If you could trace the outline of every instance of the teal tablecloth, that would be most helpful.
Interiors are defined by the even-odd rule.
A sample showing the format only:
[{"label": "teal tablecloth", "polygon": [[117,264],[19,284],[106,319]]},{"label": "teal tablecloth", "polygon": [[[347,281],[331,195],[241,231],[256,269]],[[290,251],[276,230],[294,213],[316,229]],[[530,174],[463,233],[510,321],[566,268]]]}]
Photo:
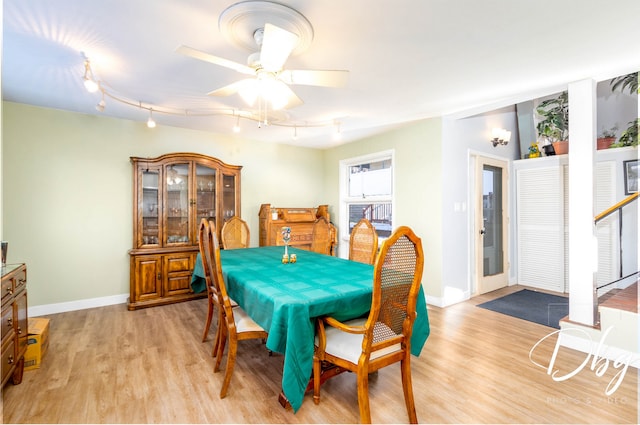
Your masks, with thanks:
[{"label": "teal tablecloth", "polygon": [[[373,278],[373,266],[289,247],[289,252],[297,254],[297,262],[293,264],[281,264],[283,247],[261,247],[221,251],[222,268],[229,295],[259,324],[268,332],[267,348],[284,355],[282,390],[296,412],[301,405],[312,370],[314,347],[315,318],[326,315],[345,320],[358,317],[368,312],[370,308]],[[412,355],[419,355],[430,331],[425,297],[421,287],[417,305],[417,318],[414,324],[411,346]],[[196,293],[205,290],[201,259],[198,255],[192,278],[192,288]]]}]

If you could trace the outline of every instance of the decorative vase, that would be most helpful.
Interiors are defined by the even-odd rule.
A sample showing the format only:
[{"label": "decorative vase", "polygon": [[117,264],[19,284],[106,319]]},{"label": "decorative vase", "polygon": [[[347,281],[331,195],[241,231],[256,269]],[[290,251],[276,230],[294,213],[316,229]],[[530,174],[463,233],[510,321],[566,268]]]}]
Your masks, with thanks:
[{"label": "decorative vase", "polygon": [[552,143],[556,155],[568,154],[568,141],[558,141]]}]

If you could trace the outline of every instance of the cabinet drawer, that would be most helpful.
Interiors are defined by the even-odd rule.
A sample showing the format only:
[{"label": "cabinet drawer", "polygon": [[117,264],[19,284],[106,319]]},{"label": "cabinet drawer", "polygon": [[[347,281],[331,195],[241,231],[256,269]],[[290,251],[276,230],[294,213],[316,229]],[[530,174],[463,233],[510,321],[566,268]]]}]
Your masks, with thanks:
[{"label": "cabinet drawer", "polygon": [[5,343],[8,338],[14,338],[14,334],[15,330],[14,328],[13,305],[9,305],[8,307],[2,310],[1,327],[2,343]]},{"label": "cabinet drawer", "polygon": [[26,267],[22,267],[16,274],[14,278],[14,293],[17,293],[23,289],[26,285]]},{"label": "cabinet drawer", "polygon": [[185,255],[175,256],[177,255],[166,256],[165,267],[167,273],[184,272],[191,272],[191,255]]},{"label": "cabinet drawer", "polygon": [[13,279],[14,278],[10,277],[8,278],[4,278],[2,279],[1,288],[1,294],[2,304],[4,305],[7,301],[11,300],[14,292],[14,284]]},{"label": "cabinet drawer", "polygon": [[2,364],[1,368],[2,372],[2,382],[4,383],[8,379],[8,375],[11,373],[15,363],[15,343],[14,339],[10,339],[6,344],[2,344],[2,354],[1,358]]}]

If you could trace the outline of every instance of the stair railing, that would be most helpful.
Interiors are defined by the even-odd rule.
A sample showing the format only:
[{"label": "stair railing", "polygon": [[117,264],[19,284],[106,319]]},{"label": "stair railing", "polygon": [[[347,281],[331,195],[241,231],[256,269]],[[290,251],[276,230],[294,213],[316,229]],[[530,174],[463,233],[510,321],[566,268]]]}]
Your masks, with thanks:
[{"label": "stair railing", "polygon": [[622,212],[624,207],[630,204],[638,199],[638,192],[631,195],[612,206],[595,216],[594,221],[595,225],[602,220],[617,212],[618,214],[618,243],[620,252],[619,253],[619,278],[596,288],[596,292],[601,289],[638,274],[637,271],[623,277],[623,259],[622,246],[623,224],[623,216]]}]

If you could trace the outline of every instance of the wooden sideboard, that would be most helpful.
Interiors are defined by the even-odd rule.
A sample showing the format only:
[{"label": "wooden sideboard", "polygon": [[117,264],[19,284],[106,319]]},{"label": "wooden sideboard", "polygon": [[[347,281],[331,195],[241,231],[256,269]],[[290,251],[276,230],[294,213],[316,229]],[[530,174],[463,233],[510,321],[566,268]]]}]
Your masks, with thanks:
[{"label": "wooden sideboard", "polygon": [[[281,233],[281,227],[286,226],[291,227],[291,239],[289,245],[294,247],[309,250],[312,240],[313,225],[319,217],[325,217],[328,222],[330,222],[330,217],[327,205],[321,205],[317,207],[307,208],[292,208],[272,207],[271,204],[262,204],[259,213],[259,246],[284,246]],[[332,224],[331,226],[332,230],[331,241],[331,254],[336,255],[337,232]]]},{"label": "wooden sideboard", "polygon": [[2,387],[11,377],[14,384],[22,383],[24,367],[24,356],[27,349],[28,335],[27,301],[26,278],[26,264],[9,264],[2,267],[1,288],[2,292],[1,297],[2,305],[1,309],[2,341],[1,349],[2,367]]}]

